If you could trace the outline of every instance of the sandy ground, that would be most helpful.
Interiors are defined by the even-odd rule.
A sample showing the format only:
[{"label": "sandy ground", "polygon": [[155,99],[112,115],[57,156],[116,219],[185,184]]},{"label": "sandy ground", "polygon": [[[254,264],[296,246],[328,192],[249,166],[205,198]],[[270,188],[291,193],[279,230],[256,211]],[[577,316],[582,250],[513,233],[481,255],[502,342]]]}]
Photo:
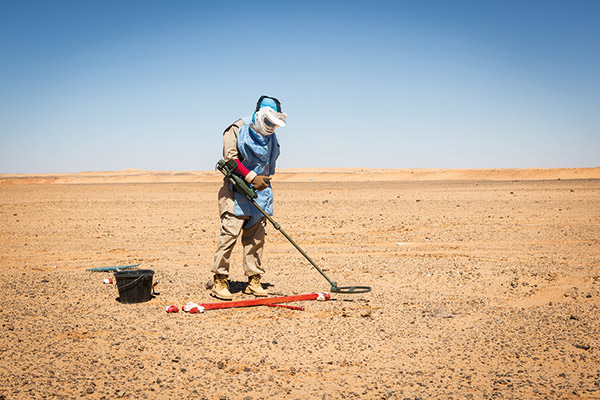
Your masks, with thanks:
[{"label": "sandy ground", "polygon": [[[206,289],[219,224],[216,203],[217,181],[172,183],[8,184],[0,185],[0,399],[144,398],[153,399],[468,399],[499,398],[600,399],[600,179],[559,179],[550,172],[547,180],[515,180],[508,170],[509,180],[468,175],[458,180],[393,180],[323,179],[313,173],[295,181],[274,179],[277,221],[339,285],[372,285],[371,293],[350,295],[332,294],[332,301],[292,303],[306,307],[304,311],[265,307],[207,311],[203,314],[166,314],[166,305],[214,301]],[[273,296],[328,291],[329,285],[276,230],[269,226],[265,254],[266,273],[263,279]],[[102,282],[112,273],[86,272],[86,268],[134,264],[154,270],[159,294],[147,303],[125,305],[117,302],[117,287]],[[240,299],[252,298],[241,293],[244,283],[238,246],[232,263],[232,288]]]}]

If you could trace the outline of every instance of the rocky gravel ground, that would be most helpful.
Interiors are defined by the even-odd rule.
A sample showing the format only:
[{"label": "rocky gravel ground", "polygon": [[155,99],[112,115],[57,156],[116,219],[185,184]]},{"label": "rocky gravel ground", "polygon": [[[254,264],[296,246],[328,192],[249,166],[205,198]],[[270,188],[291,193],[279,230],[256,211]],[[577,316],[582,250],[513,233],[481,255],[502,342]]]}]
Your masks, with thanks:
[{"label": "rocky gravel ground", "polygon": [[[443,399],[600,399],[600,180],[276,183],[276,220],[339,285],[370,285],[371,293],[347,295],[333,293],[331,301],[292,303],[306,307],[304,311],[262,306],[208,311],[202,314],[166,314],[165,306],[213,302],[206,288],[219,225],[216,202],[217,183],[54,185],[0,186],[0,399],[117,399]],[[329,291],[329,285],[276,230],[269,226],[265,254],[266,273],[263,280],[273,296]],[[102,283],[112,273],[88,272],[87,268],[136,264],[155,271],[157,295],[147,303],[120,304],[116,285]],[[238,247],[233,260],[231,280],[236,297],[245,300],[240,251]]]}]

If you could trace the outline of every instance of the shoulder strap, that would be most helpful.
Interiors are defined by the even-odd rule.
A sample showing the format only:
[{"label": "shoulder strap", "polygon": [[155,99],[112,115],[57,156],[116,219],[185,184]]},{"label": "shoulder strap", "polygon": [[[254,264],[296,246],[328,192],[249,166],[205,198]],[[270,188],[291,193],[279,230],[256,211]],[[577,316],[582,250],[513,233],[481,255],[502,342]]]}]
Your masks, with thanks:
[{"label": "shoulder strap", "polygon": [[244,124],[244,123],[242,119],[239,119],[225,129],[224,132],[224,133],[231,129],[231,128],[235,127],[239,130]]}]

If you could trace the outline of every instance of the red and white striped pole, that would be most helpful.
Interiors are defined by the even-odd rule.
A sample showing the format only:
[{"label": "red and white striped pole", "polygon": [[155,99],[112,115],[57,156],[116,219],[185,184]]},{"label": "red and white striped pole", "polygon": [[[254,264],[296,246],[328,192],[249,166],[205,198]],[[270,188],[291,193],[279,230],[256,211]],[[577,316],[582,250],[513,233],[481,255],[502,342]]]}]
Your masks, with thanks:
[{"label": "red and white striped pole", "polygon": [[330,299],[330,293],[312,293],[310,294],[305,294],[289,296],[260,298],[245,300],[198,304],[194,303],[188,303],[183,307],[184,311],[189,311],[185,308],[194,309],[195,312],[202,312],[205,310],[217,309],[234,308],[254,306],[264,305],[271,306],[279,306],[278,303],[313,300],[325,301]]}]

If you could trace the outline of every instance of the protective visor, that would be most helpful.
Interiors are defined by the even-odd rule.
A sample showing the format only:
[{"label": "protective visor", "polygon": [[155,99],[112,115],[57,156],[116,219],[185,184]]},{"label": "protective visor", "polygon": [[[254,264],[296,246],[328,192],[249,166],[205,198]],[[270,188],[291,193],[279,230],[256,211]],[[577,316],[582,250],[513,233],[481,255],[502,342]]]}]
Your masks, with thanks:
[{"label": "protective visor", "polygon": [[269,107],[262,107],[258,112],[256,116],[259,122],[259,124],[266,134],[272,134],[277,127],[282,127],[286,126],[286,121],[287,114],[277,112]]}]

